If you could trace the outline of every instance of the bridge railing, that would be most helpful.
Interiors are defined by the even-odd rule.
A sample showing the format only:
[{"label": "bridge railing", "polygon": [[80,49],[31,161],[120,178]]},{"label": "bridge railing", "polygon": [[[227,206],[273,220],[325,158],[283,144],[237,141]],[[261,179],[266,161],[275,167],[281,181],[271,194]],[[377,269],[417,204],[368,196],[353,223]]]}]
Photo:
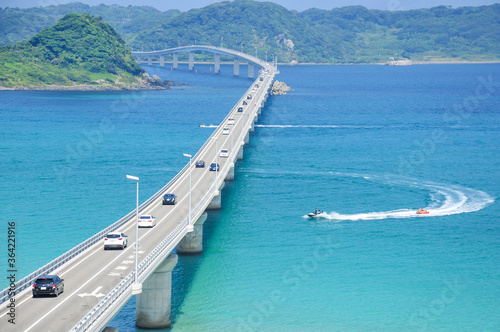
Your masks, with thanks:
[{"label": "bridge railing", "polygon": [[[118,299],[128,293],[134,281],[134,276],[135,270],[133,270],[86,315],[69,331],[73,332],[86,331],[95,323],[108,308],[118,301]],[[187,227],[189,223],[189,215],[144,259],[143,259],[138,267],[138,276],[142,279],[144,271],[153,264],[158,257],[160,257],[165,250],[173,250],[172,243]],[[221,185],[224,180],[224,176],[219,176],[219,178],[192,211],[192,215],[199,213],[201,209],[205,209],[208,204],[207,202],[212,198],[212,193]],[[207,145],[211,143],[211,139],[221,127],[218,127],[198,151],[193,158],[199,157]],[[160,195],[171,185],[171,181],[142,205],[143,208],[145,203],[154,201],[153,197]],[[235,105],[232,110],[223,121],[224,122],[229,118],[234,111],[247,96],[248,89],[245,94]],[[242,131],[236,142],[242,142],[249,129]],[[183,174],[189,167],[189,162],[174,178],[175,180]],[[229,168],[231,163],[226,163],[221,170],[221,174],[226,174]],[[259,103],[259,108],[266,92],[262,90],[257,100]],[[233,148],[230,156],[231,160],[235,160],[238,149]],[[247,121],[244,125],[247,129],[251,121],[253,121],[253,117],[249,116]],[[256,108],[254,108],[251,114],[255,116]],[[269,78],[271,82],[274,76],[274,74]],[[129,215],[134,213],[133,210]]]},{"label": "bridge railing", "polygon": [[[101,241],[106,234],[119,228],[135,216],[135,209],[125,216],[111,225],[76,246],[48,263],[15,283],[14,290],[9,286],[0,292],[0,304],[5,302],[10,298],[19,293],[28,287],[30,287],[37,278],[42,275],[48,274],[75,257],[90,247]],[[156,193],[139,206],[139,211],[143,211],[152,202],[160,197],[168,188],[172,186],[175,181],[190,167],[188,162],[177,175]],[[210,144],[211,139],[208,139],[193,157],[196,160],[207,145]],[[233,108],[240,104],[246,96],[246,93],[236,104]],[[232,112],[230,112],[223,121],[227,120]],[[210,137],[216,135],[217,130],[214,131]]]}]

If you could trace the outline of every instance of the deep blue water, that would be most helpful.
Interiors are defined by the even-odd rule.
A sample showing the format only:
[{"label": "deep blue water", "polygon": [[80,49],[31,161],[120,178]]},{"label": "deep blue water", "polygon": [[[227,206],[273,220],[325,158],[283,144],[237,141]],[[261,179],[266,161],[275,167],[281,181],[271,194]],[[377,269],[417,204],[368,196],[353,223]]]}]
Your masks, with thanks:
[{"label": "deep blue water", "polygon": [[[294,88],[288,95],[271,97],[235,171],[236,180],[223,189],[223,209],[209,214],[205,227],[204,254],[193,257],[181,257],[173,274],[172,331],[500,331],[500,228],[498,224],[500,160],[499,134],[500,106],[498,76],[500,65],[433,65],[403,67],[367,66],[315,66],[281,67],[277,78]],[[218,124],[252,82],[248,79],[231,77],[231,66],[224,67],[222,76],[211,75],[208,66],[198,66],[198,74],[146,65],[148,73],[194,85],[166,91],[105,93],[0,92],[0,187],[3,225],[9,220],[17,220],[19,271],[24,276],[131,211],[135,205],[135,185],[125,178],[126,173],[141,177],[141,202],[168,182],[187,162],[181,153],[195,153],[214,129],[197,127],[199,123]],[[131,300],[110,324],[122,331],[135,331],[135,298]],[[325,211],[323,220],[303,218],[316,207]],[[416,216],[415,211],[421,207],[431,210],[428,216]],[[0,261],[0,269],[6,270],[6,258]]]}]

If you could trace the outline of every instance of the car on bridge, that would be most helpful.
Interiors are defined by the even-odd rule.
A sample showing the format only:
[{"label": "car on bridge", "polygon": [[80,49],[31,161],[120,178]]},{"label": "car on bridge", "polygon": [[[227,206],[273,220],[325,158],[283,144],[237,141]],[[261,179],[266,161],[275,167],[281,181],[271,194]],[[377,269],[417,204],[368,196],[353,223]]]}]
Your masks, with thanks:
[{"label": "car on bridge", "polygon": [[234,125],[235,123],[235,122],[234,118],[229,118],[228,121],[228,125]]},{"label": "car on bridge", "polygon": [[53,295],[57,297],[60,293],[64,292],[64,279],[59,278],[57,275],[45,275],[37,278],[34,283],[32,287],[32,297],[36,297],[39,295]]},{"label": "car on bridge", "polygon": [[109,232],[104,239],[104,250],[106,250],[112,248],[118,248],[123,250],[128,244],[128,238],[124,233],[118,232]]},{"label": "car on bridge", "polygon": [[163,198],[162,203],[164,205],[175,205],[176,201],[176,195],[174,194],[165,194]]},{"label": "car on bridge", "polygon": [[246,100],[244,101],[243,101],[242,105],[247,105],[248,104]]},{"label": "car on bridge", "polygon": [[151,228],[155,226],[156,224],[156,217],[155,217],[152,215],[143,215],[139,217],[138,223],[138,227],[149,227]]},{"label": "car on bridge", "polygon": [[243,112],[243,107],[239,107],[238,110],[238,112]]},{"label": "car on bridge", "polygon": [[227,149],[222,149],[220,153],[220,157],[225,158],[229,157],[229,153]]},{"label": "car on bridge", "polygon": [[248,94],[247,97],[248,100],[251,100],[252,99],[252,95],[250,94]]},{"label": "car on bridge", "polygon": [[215,170],[219,171],[220,169],[220,167],[218,163],[217,164],[215,163],[211,163],[210,166],[209,171],[217,171]]},{"label": "car on bridge", "polygon": [[261,81],[265,80],[263,79],[265,78],[261,76],[259,79]]},{"label": "car on bridge", "polygon": [[205,162],[203,160],[199,160],[195,163],[195,167],[198,168],[204,168],[205,166]]},{"label": "car on bridge", "polygon": [[229,128],[223,128],[222,134],[225,135],[229,135],[230,131],[229,132]]}]

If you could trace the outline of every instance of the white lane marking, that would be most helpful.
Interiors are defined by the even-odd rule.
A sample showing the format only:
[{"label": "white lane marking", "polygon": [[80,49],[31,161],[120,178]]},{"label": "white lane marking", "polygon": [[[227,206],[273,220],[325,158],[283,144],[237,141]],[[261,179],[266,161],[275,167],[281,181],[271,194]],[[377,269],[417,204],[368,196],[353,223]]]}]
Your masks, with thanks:
[{"label": "white lane marking", "polygon": [[[64,272],[61,276],[66,274],[83,262],[89,258],[94,254],[101,251],[100,248],[96,248],[94,252],[85,257],[76,264]],[[182,177],[171,187],[173,189],[179,186],[187,176],[185,172]],[[40,318],[35,324],[29,327],[26,331],[30,329],[40,321],[47,316],[59,306],[59,304],[50,311],[45,315]],[[161,195],[158,199],[158,203],[154,206],[154,201],[151,205],[148,210],[149,213],[154,209],[158,207],[161,200]],[[129,227],[124,230],[129,230],[137,222],[133,216],[127,223],[133,223]],[[166,215],[159,221],[162,222],[167,217],[174,211],[176,206]],[[210,150],[207,145],[207,149],[199,157],[207,156]],[[91,281],[97,274],[96,274],[77,290],[77,291],[84,287],[87,283]],[[109,263],[106,267],[99,271],[98,274],[102,272],[106,268],[113,263],[116,259]],[[154,229],[150,229],[149,231],[144,234],[138,239],[140,240],[148,234],[148,233]],[[26,299],[18,304],[19,307],[21,305],[30,299],[28,296]],[[243,116],[241,116],[235,123],[236,127],[239,121],[243,121]],[[203,179],[203,175],[195,184],[193,188]],[[188,195],[179,201],[179,203],[183,201]],[[224,142],[225,143],[229,140],[228,136]],[[215,145],[215,141],[208,145]],[[64,303],[69,297],[64,300],[60,304]],[[73,292],[70,296],[75,294],[77,292]],[[131,247],[136,243],[134,242],[130,247]],[[122,255],[120,254],[117,258]],[[141,253],[141,251],[138,252]]]},{"label": "white lane marking", "polygon": [[[94,251],[87,256],[82,258],[80,261],[64,272],[61,276],[66,274],[89,258],[94,254],[101,251],[101,250],[98,246]],[[161,204],[159,204],[162,199],[158,198],[158,202],[155,206],[153,201],[148,211],[148,213],[157,208]],[[174,188],[180,185],[183,180],[181,176],[181,178],[170,188]],[[207,149],[199,156],[202,158],[208,154],[210,150],[207,145]],[[235,128],[243,119],[243,115],[235,121]],[[125,224],[132,222],[131,226],[135,226],[135,217],[133,217]],[[17,305],[19,307],[32,297],[28,297]],[[160,221],[160,222],[164,220],[171,212],[173,212],[176,206],[164,217]],[[139,238],[139,240],[141,239],[149,233],[149,231]],[[198,182],[196,182],[194,187],[203,179],[203,175]],[[130,258],[135,258],[134,254],[127,257]],[[212,141],[210,145],[216,145]],[[132,227],[129,227],[124,230],[128,230]],[[233,116],[237,114],[235,111]],[[203,173],[207,173],[206,169]],[[183,175],[183,176],[187,178],[187,175]],[[230,114],[234,112],[231,110]],[[134,242],[131,246],[132,246],[136,243]],[[230,139],[228,137],[226,140]],[[179,201],[182,202],[183,200]],[[94,244],[97,245],[98,243]],[[128,248],[124,249],[127,250]],[[141,251],[138,252],[141,253]]]},{"label": "white lane marking", "polygon": [[98,286],[93,292],[89,294],[88,293],[78,294],[79,297],[93,296],[98,298],[99,297],[104,297],[105,295],[106,294],[98,293],[103,287],[104,286]]},{"label": "white lane marking", "polygon": [[114,268],[117,270],[125,270],[129,267],[125,266],[118,266]]}]

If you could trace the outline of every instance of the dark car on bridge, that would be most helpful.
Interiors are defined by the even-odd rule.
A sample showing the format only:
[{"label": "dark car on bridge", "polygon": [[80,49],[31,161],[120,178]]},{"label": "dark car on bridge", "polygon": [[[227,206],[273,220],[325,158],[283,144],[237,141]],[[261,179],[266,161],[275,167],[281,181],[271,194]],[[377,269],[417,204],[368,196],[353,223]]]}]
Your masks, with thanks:
[{"label": "dark car on bridge", "polygon": [[238,110],[238,112],[243,112],[243,107],[239,107]]},{"label": "dark car on bridge", "polygon": [[165,194],[163,198],[162,204],[165,205],[175,205],[176,201],[176,195],[174,194]]},{"label": "dark car on bridge", "polygon": [[246,105],[248,104],[246,100],[244,101],[243,102],[243,103],[241,104]]},{"label": "dark car on bridge", "polygon": [[64,291],[64,279],[59,278],[57,275],[45,275],[37,278],[35,282],[32,287],[32,293],[33,297],[37,297],[39,295],[52,295],[57,296]]},{"label": "dark car on bridge", "polygon": [[205,162],[202,160],[198,160],[195,165],[196,168],[204,168],[205,166]]},{"label": "dark car on bridge", "polygon": [[220,164],[212,163],[210,165],[209,171],[217,171],[215,170],[219,171],[220,166],[218,165]]},{"label": "dark car on bridge", "polygon": [[249,100],[252,99],[252,95],[250,94],[248,95],[247,96],[248,101]]}]

